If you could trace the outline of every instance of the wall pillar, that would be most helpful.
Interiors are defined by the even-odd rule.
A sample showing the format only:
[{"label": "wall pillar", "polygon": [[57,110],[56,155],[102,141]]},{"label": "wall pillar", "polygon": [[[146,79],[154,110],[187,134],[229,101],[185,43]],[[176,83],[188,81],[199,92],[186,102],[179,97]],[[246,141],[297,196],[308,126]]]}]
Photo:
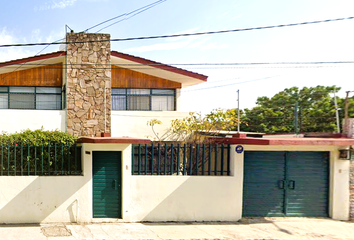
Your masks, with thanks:
[{"label": "wall pillar", "polygon": [[66,101],[67,105],[67,133],[77,136],[100,136],[102,132],[111,133],[111,59],[110,34],[69,33],[66,35],[67,45],[67,54],[66,83],[67,97]]},{"label": "wall pillar", "polygon": [[354,220],[354,161],[351,161],[350,164],[350,218],[353,222]]},{"label": "wall pillar", "polygon": [[[350,173],[349,171],[350,177],[350,182],[349,186],[350,190],[350,219],[354,221],[354,161],[351,161],[350,164]],[[347,138],[354,138],[354,118],[348,118],[343,120],[343,132]]]}]

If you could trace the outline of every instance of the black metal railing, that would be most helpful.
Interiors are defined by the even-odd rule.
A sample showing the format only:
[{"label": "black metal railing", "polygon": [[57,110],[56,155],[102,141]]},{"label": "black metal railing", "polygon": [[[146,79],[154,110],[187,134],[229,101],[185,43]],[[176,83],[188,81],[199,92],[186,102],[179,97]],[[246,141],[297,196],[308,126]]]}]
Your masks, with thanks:
[{"label": "black metal railing", "polygon": [[81,156],[81,146],[74,145],[54,144],[30,145],[16,144],[8,145],[0,144],[0,176],[43,176],[82,175]]},{"label": "black metal railing", "polygon": [[218,144],[162,144],[143,145],[132,145],[132,175],[194,175],[203,176],[207,175],[220,176],[230,176],[230,145]]}]

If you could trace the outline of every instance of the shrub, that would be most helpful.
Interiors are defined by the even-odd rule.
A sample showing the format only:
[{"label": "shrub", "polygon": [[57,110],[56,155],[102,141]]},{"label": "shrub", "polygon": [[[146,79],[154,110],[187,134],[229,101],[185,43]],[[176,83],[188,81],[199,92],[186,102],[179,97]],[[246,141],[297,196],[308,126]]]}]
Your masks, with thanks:
[{"label": "shrub", "polygon": [[76,148],[77,137],[72,136],[67,133],[56,130],[54,131],[46,131],[42,129],[35,130],[25,130],[14,134],[2,133],[0,136],[0,175],[6,175],[10,176],[21,175],[79,175],[82,173],[81,166],[81,152]]},{"label": "shrub", "polygon": [[42,145],[46,146],[49,144],[53,145],[55,144],[72,145],[76,143],[78,137],[72,136],[69,134],[58,130],[50,131],[46,131],[42,128],[37,130],[29,130],[29,129],[22,131],[19,133],[15,133],[11,134],[4,132],[0,135],[0,144],[9,145],[17,144],[28,145]]}]

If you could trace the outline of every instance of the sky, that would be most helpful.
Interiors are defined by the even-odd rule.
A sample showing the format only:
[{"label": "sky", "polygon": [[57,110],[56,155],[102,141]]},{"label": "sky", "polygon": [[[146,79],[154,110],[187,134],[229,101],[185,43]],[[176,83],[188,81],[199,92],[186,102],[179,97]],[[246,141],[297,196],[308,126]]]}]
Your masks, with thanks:
[{"label": "sky", "polygon": [[[182,89],[181,111],[200,111],[206,113],[214,109],[237,108],[237,91],[239,91],[240,109],[255,107],[258,97],[265,96],[270,97],[286,88],[295,87],[313,87],[318,85],[329,86],[335,85],[343,88],[337,95],[345,98],[345,91],[354,91],[354,64],[284,64],[234,65],[242,63],[311,62],[354,61],[354,19],[298,26],[185,37],[113,42],[111,46],[113,50],[172,65],[208,76],[208,82]],[[353,17],[354,0],[181,0],[162,0],[152,7],[136,15],[128,13],[153,3],[158,0],[38,0],[24,1],[14,0],[2,5],[0,20],[0,44],[52,42],[63,38],[69,29],[80,32],[107,20],[123,15],[121,17],[89,30],[90,34],[96,32],[111,34],[111,39],[227,30],[296,23],[340,18]],[[42,46],[0,48],[0,62],[58,51],[59,45],[53,45],[46,48]]]}]

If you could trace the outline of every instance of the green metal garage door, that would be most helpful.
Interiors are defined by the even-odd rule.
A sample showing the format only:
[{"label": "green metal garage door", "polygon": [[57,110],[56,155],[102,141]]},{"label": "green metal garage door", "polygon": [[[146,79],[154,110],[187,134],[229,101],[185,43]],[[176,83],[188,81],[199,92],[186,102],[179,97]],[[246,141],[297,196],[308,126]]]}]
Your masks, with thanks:
[{"label": "green metal garage door", "polygon": [[244,157],[244,180],[243,203],[243,216],[297,216],[324,217],[328,217],[328,194],[329,152],[298,152],[246,151]]},{"label": "green metal garage door", "polygon": [[93,154],[93,218],[121,218],[121,152],[116,152],[94,151]]}]

